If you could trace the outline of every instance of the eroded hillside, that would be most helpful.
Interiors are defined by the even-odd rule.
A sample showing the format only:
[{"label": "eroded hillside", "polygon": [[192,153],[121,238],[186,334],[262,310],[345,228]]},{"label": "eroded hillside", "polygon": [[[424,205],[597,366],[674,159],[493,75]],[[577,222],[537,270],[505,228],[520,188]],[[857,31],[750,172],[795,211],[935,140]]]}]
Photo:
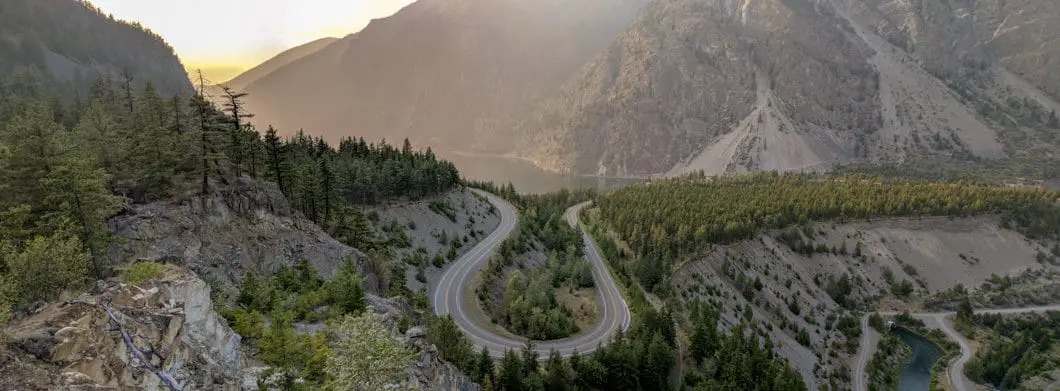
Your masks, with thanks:
[{"label": "eroded hillside", "polygon": [[[1048,116],[1057,107],[1054,80],[1043,76],[1056,53],[1057,33],[1044,29],[1058,14],[1040,1],[993,2],[877,1],[735,1],[670,0],[653,2],[620,38],[563,87],[562,92],[545,99],[512,135],[522,141],[512,150],[549,170],[616,176],[639,176],[690,172],[725,173],[765,170],[824,170],[847,163],[906,161],[941,156],[963,160],[1019,156],[1030,145],[1051,145],[1041,156],[1055,156],[1052,135],[1060,126]],[[1029,111],[1035,121],[1011,121]]]}]

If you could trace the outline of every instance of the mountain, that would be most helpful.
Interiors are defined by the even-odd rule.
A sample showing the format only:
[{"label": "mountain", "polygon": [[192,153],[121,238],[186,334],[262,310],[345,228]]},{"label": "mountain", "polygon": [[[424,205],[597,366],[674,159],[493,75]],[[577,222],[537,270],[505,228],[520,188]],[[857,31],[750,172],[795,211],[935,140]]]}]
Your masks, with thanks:
[{"label": "mountain", "polygon": [[117,78],[126,72],[137,81],[150,81],[159,92],[166,96],[178,93],[190,94],[192,89],[184,69],[172,48],[160,37],[138,24],[125,22],[104,14],[87,2],[71,0],[6,0],[0,3],[0,74],[8,74],[18,68],[35,67],[57,84],[66,86],[76,91],[86,91],[101,74]]},{"label": "mountain", "polygon": [[992,1],[866,0],[770,0],[748,1],[692,0],[655,0],[627,30],[556,94],[539,102],[531,114],[519,120],[508,136],[519,140],[509,151],[550,170],[614,176],[642,176],[704,170],[709,173],[742,172],[758,170],[821,170],[848,163],[889,161],[897,162],[940,156],[973,161],[1024,156],[1033,148],[1035,159],[1055,158],[1056,112],[1060,95],[1056,79],[1046,76],[1060,59],[1060,30],[1054,29],[1060,10],[1043,0]]},{"label": "mountain", "polygon": [[326,37],[287,50],[256,66],[240,74],[234,78],[221,84],[226,85],[236,90],[242,90],[249,84],[295,61],[312,54],[339,40],[338,38]]},{"label": "mountain", "polygon": [[374,20],[363,30],[281,68],[247,85],[249,107],[257,116],[257,125],[272,124],[289,134],[303,127],[307,132],[335,139],[345,136],[362,136],[369,140],[410,138],[418,144],[451,149],[467,149],[472,135],[490,128],[554,90],[618,36],[648,0],[419,0],[387,18]]}]

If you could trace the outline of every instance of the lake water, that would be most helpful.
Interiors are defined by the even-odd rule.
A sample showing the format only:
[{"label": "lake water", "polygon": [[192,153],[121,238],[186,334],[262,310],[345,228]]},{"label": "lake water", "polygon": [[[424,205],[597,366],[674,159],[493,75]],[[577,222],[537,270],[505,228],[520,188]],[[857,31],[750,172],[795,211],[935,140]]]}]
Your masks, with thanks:
[{"label": "lake water", "polygon": [[902,341],[912,348],[913,355],[903,372],[898,384],[898,391],[929,391],[931,380],[931,370],[936,361],[942,356],[943,352],[937,345],[923,337],[901,328],[895,328],[892,332]]},{"label": "lake water", "polygon": [[640,179],[614,178],[603,178],[561,174],[543,170],[524,160],[497,156],[485,156],[438,152],[438,156],[454,163],[462,175],[467,178],[480,181],[491,181],[499,185],[504,185],[511,182],[520,193],[546,193],[556,191],[561,189],[592,188],[599,190],[606,190],[644,181]]}]

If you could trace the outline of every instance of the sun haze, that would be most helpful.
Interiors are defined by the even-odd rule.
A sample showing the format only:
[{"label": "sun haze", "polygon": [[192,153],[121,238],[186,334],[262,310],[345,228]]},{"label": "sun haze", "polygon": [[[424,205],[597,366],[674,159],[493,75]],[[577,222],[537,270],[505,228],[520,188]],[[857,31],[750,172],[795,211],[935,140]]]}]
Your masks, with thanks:
[{"label": "sun haze", "polygon": [[151,0],[89,0],[92,4],[120,19],[138,22],[164,37],[175,49],[188,70],[201,69],[214,82],[225,81],[284,50],[323,37],[341,37],[360,30],[372,19],[390,15],[414,0],[195,0],[173,1]]}]

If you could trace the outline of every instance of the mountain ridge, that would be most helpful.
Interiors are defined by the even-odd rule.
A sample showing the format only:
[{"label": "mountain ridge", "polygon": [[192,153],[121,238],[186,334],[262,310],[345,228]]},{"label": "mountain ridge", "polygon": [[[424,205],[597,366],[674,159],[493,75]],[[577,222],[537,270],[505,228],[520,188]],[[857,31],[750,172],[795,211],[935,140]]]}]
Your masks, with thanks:
[{"label": "mountain ridge", "polygon": [[332,140],[347,136],[396,140],[408,137],[418,144],[450,149],[465,148],[470,137],[493,128],[513,112],[551,91],[620,33],[647,0],[600,1],[547,0],[543,2],[466,0],[455,2],[421,0],[386,18],[374,20],[366,28],[247,86],[249,108],[258,114],[257,125],[273,124],[288,134],[301,127]]},{"label": "mountain ridge", "polygon": [[242,90],[248,85],[261,78],[291,63],[314,53],[339,40],[341,38],[325,37],[288,49],[280,53],[227,81],[220,84],[230,87],[236,90]]},{"label": "mountain ridge", "polygon": [[[969,31],[983,30],[984,21],[969,17],[939,20],[961,9],[915,1],[823,1],[791,0],[726,2],[691,0],[654,1],[621,38],[564,86],[563,91],[541,102],[530,117],[519,122],[510,136],[519,140],[511,151],[550,171],[627,176],[671,175],[700,170],[713,174],[767,170],[822,171],[849,163],[898,162],[932,156],[952,156],[961,159],[995,159],[1019,155],[1018,139],[1052,131],[1046,126],[1012,128],[982,112],[986,103],[1007,110],[1009,96],[1030,95],[1045,108],[1050,107],[1049,84],[1016,57],[991,57],[992,49],[962,38]],[[1030,75],[1031,88],[1011,88],[1023,78],[1010,71],[1000,93],[986,86],[1006,78],[993,76],[1007,71],[1006,65]],[[997,15],[1018,14],[1019,6],[994,2],[994,6],[978,5]],[[1025,49],[1036,47],[1042,33],[1035,29]],[[908,28],[923,19],[931,27]],[[909,53],[895,43],[917,48]],[[1021,53],[1011,45],[1004,45],[1008,52]],[[732,31],[713,28],[723,25]]]},{"label": "mountain ridge", "polygon": [[7,74],[19,68],[36,68],[51,78],[51,82],[73,91],[86,92],[100,75],[118,79],[124,74],[131,75],[138,86],[147,80],[160,92],[167,96],[174,94],[190,95],[193,90],[183,66],[172,48],[159,36],[138,23],[132,23],[116,19],[86,2],[67,0],[9,0],[0,4],[0,73]]}]

